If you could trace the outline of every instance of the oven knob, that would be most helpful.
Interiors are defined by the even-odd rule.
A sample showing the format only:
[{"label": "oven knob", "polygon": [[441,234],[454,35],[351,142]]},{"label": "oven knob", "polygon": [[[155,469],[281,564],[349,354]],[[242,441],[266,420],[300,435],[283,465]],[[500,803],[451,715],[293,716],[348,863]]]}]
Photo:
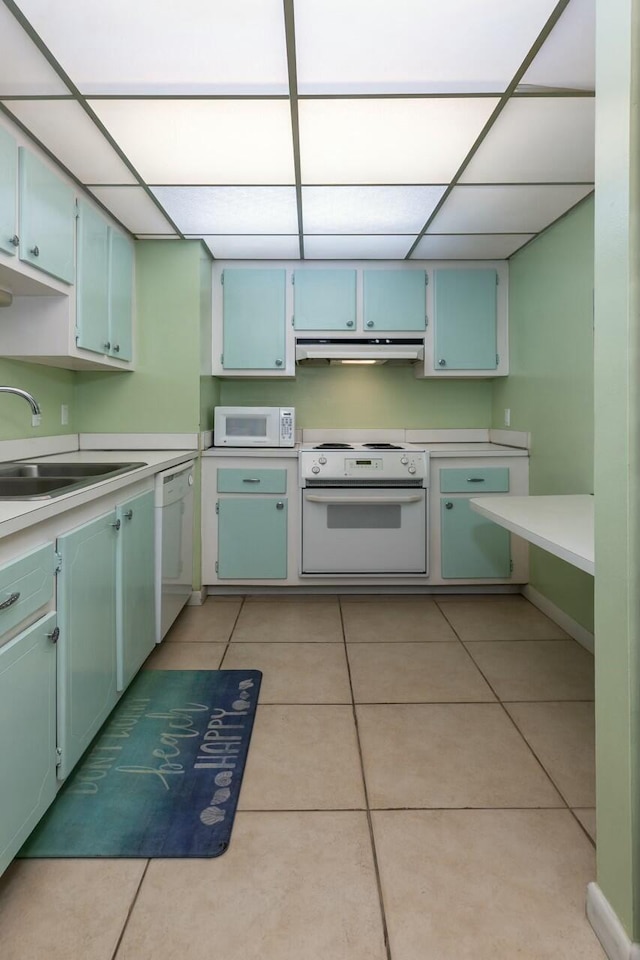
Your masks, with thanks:
[{"label": "oven knob", "polygon": [[401,459],[401,464],[405,465],[408,463],[408,459],[406,456],[402,456]]},{"label": "oven knob", "polygon": [[327,463],[327,461],[326,457],[322,456],[321,456],[318,461],[321,465],[323,465]]},{"label": "oven knob", "polygon": [[316,465],[315,464],[312,468],[312,473],[317,474],[320,472],[320,467]]},{"label": "oven knob", "polygon": [[416,468],[414,464],[411,464],[408,468],[408,472],[411,474],[413,474],[416,472]]}]

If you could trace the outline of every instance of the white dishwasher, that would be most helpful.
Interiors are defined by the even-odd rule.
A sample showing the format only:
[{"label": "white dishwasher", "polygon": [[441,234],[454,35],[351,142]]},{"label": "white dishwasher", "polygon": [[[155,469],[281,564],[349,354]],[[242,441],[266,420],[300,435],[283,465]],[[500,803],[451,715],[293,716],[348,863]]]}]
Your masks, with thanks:
[{"label": "white dishwasher", "polygon": [[156,478],[155,495],[156,591],[156,644],[161,641],[190,597],[193,589],[193,551],[194,461],[190,461],[158,474]]}]

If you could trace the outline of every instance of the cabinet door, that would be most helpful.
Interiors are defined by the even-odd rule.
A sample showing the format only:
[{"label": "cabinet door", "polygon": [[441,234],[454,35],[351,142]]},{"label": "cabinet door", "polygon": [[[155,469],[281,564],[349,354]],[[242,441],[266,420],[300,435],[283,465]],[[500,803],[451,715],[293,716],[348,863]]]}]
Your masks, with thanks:
[{"label": "cabinet door", "polygon": [[79,347],[101,354],[109,353],[108,282],[109,228],[105,219],[90,206],[80,201],[78,205],[77,244],[77,278],[76,293],[77,299],[76,342]]},{"label": "cabinet door", "polygon": [[363,274],[364,291],[363,289],[364,328],[365,332],[387,331],[424,331],[426,324],[426,273],[421,270],[365,270]]},{"label": "cabinet door", "polygon": [[16,254],[17,232],[17,194],[18,190],[17,169],[17,143],[7,131],[0,127],[0,250],[12,255]]},{"label": "cabinet door", "polygon": [[287,499],[235,497],[218,500],[218,578],[223,579],[287,579]]},{"label": "cabinet door", "polygon": [[353,330],[356,325],[356,270],[308,270],[303,269],[294,271],[294,326],[296,330]]},{"label": "cabinet door", "polygon": [[21,259],[68,283],[72,283],[74,279],[75,200],[73,188],[61,179],[37,157],[22,146],[19,150],[19,198],[19,255]]},{"label": "cabinet door", "polygon": [[6,868],[55,797],[57,788],[56,773],[56,646],[50,637],[56,626],[56,614],[50,614],[0,648],[0,722],[4,735],[0,743],[0,764],[3,786],[0,805],[0,874]]},{"label": "cabinet door", "polygon": [[118,654],[117,687],[119,692],[126,688],[155,645],[155,605],[154,496],[151,491],[125,502],[117,508],[116,514],[121,523],[117,554],[117,650]]},{"label": "cabinet door", "polygon": [[57,549],[62,561],[57,586],[58,623],[60,629],[58,687],[58,741],[62,754],[58,777],[65,778],[95,735],[117,701],[116,680],[116,543],[117,535],[115,511],[106,514],[58,538]]},{"label": "cabinet door", "polygon": [[133,244],[125,235],[110,227],[109,234],[109,338],[111,345],[110,354],[119,359],[128,361],[132,359],[133,274],[134,252]]},{"label": "cabinet door", "polygon": [[435,335],[434,367],[438,370],[495,370],[498,363],[497,350],[497,273],[492,269],[463,270],[459,269],[434,270],[434,313]]},{"label": "cabinet door", "polygon": [[510,546],[510,535],[508,531],[473,511],[467,498],[441,498],[441,572],[443,578],[460,579],[509,579],[511,563]]},{"label": "cabinet door", "polygon": [[285,269],[227,269],[223,274],[223,369],[285,369],[285,334]]}]

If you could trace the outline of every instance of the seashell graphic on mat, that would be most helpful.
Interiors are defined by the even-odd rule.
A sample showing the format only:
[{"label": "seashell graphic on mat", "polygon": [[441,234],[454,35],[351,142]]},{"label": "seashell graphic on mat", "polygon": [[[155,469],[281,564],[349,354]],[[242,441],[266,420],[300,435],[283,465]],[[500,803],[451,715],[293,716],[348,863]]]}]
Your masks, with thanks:
[{"label": "seashell graphic on mat", "polygon": [[244,690],[251,688],[253,685],[253,680],[248,679],[250,680],[246,680],[240,681],[239,685],[239,689]]},{"label": "seashell graphic on mat", "polygon": [[237,700],[233,702],[232,707],[234,711],[244,711],[248,710],[250,706],[250,702],[245,700]]},{"label": "seashell graphic on mat", "polygon": [[250,694],[248,691],[244,690],[239,695],[241,699],[245,700],[249,700],[250,698]]},{"label": "seashell graphic on mat", "polygon": [[200,818],[202,823],[208,826],[212,826],[224,820],[226,813],[218,807],[214,806],[209,806],[201,811]]},{"label": "seashell graphic on mat", "polygon": [[223,803],[227,801],[231,794],[231,790],[226,788],[216,790],[212,799],[212,803],[217,804]]},{"label": "seashell graphic on mat", "polygon": [[231,785],[233,774],[229,771],[224,771],[216,774],[214,781],[217,786],[224,787]]}]

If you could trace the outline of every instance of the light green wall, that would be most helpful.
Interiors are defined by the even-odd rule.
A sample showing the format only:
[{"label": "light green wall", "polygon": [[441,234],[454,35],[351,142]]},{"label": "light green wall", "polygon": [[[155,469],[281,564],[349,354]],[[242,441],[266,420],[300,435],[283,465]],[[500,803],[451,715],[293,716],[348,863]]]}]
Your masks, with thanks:
[{"label": "light green wall", "polygon": [[76,408],[76,426],[79,432],[195,432],[199,430],[200,390],[201,244],[196,241],[143,241],[136,243],[136,369],[135,373],[82,372],[77,375]]},{"label": "light green wall", "polygon": [[[505,407],[511,410],[511,429],[531,432],[530,494],[593,493],[593,201],[591,197],[510,260],[510,374],[507,379],[494,381],[492,425],[503,428]],[[593,631],[593,577],[537,548],[531,548],[530,584],[588,630]]]},{"label": "light green wall", "polygon": [[298,428],[364,428],[486,427],[490,426],[492,386],[491,381],[428,381],[416,379],[411,367],[381,365],[373,367],[297,367],[295,381],[272,380],[242,381],[222,380],[220,388],[221,403],[225,405],[241,404],[294,405],[296,410],[296,424]]},{"label": "light green wall", "polygon": [[[31,412],[27,403],[19,398],[9,395],[0,395],[0,440],[38,437],[73,433],[77,431],[75,414],[76,410],[74,394],[75,374],[71,371],[30,363],[0,359],[0,384],[24,389],[31,393],[39,403],[42,411],[41,426],[31,427]],[[69,425],[61,426],[61,404],[66,404],[69,409]]]}]

